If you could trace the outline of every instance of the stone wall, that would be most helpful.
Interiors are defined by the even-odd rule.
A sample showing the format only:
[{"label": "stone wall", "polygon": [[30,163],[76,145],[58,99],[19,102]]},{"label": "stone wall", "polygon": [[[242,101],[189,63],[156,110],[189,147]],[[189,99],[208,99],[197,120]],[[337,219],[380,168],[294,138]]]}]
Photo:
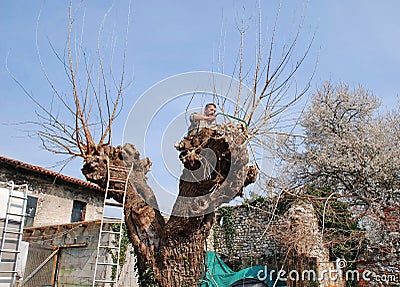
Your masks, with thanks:
[{"label": "stone wall", "polygon": [[[216,220],[212,233],[208,239],[208,249],[217,252],[229,267],[236,271],[249,267],[256,266],[266,266],[271,280],[281,270],[287,272],[294,270],[298,270],[300,275],[303,270],[316,270],[317,266],[316,259],[313,254],[304,254],[300,257],[293,248],[288,251],[288,246],[294,246],[295,240],[287,237],[291,227],[291,220],[286,213],[280,213],[276,208],[274,199],[268,200],[260,198],[259,199],[239,206],[221,208],[217,211]],[[287,275],[283,276],[281,282],[289,286],[304,287],[308,287],[329,286],[316,283],[313,279],[297,280],[284,280]],[[326,280],[322,284],[328,283]]]},{"label": "stone wall", "polygon": [[[274,208],[273,201],[269,203],[264,200],[259,200],[239,206],[221,207],[216,213],[216,222],[208,239],[207,249],[219,253],[223,260],[235,271],[248,267],[258,265],[265,265],[277,271],[282,267],[287,270],[306,268],[309,270],[315,268],[317,275],[325,270],[336,269],[338,262],[330,262],[328,251],[324,245],[317,221],[308,205],[293,206],[282,215],[278,209],[275,217],[271,215]],[[340,264],[344,264],[342,271],[343,278],[331,283],[328,279],[318,285],[313,285],[309,282],[302,285],[297,282],[297,286],[345,286],[346,272],[349,271],[348,281],[352,282],[350,286],[400,286],[400,208],[384,209],[382,222],[375,224],[373,230],[368,231],[370,241],[359,255],[353,262],[347,262],[340,259]],[[369,272],[369,281],[363,280],[362,275],[364,271]],[[350,280],[353,272],[358,272],[359,278],[355,280]],[[291,254],[287,249],[288,244],[297,251]]]},{"label": "stone wall", "polygon": [[228,206],[219,209],[216,215],[216,220],[212,232],[209,237],[207,246],[208,250],[217,252],[226,263],[237,270],[254,265],[265,265],[267,264],[276,266],[281,262],[281,258],[283,247],[272,235],[277,229],[285,223],[285,219],[277,215],[272,216],[274,205],[261,200],[234,207]]},{"label": "stone wall", "polygon": [[[370,237],[370,241],[365,250],[364,253],[359,256],[356,266],[360,274],[360,282],[362,282],[362,286],[400,286],[400,207],[395,208],[384,208],[382,216],[382,222],[378,222],[371,220],[368,222],[368,226]],[[366,277],[371,280],[364,280],[362,275],[363,273],[367,275]]]},{"label": "stone wall", "polygon": [[62,180],[50,175],[38,172],[20,168],[11,165],[0,163],[0,181],[6,182],[13,181],[16,185],[28,184],[28,194],[38,199],[36,212],[33,223],[33,227],[70,223],[73,201],[76,200],[87,203],[84,221],[89,221],[101,219],[103,210],[103,206],[104,194],[99,190]]}]

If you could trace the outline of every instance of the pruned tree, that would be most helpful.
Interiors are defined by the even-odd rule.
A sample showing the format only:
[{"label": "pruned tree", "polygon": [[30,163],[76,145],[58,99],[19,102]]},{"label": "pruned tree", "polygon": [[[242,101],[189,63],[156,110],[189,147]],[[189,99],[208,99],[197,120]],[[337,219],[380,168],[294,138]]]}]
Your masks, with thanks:
[{"label": "pruned tree", "polygon": [[[242,118],[247,124],[237,124],[230,123],[200,130],[197,134],[183,138],[176,147],[180,153],[180,158],[185,168],[179,184],[179,197],[172,210],[183,212],[184,216],[172,215],[168,220],[162,216],[157,206],[157,200],[146,178],[151,162],[148,158],[142,158],[133,145],[115,146],[111,144],[113,123],[119,111],[125,85],[125,72],[123,67],[118,82],[112,74],[109,82],[102,56],[98,48],[97,66],[89,62],[84,53],[73,53],[73,37],[74,19],[70,8],[69,21],[69,28],[64,57],[54,51],[65,71],[71,88],[68,95],[60,93],[51,81],[47,78],[54,95],[70,118],[62,117],[38,103],[30,93],[24,90],[40,106],[38,134],[46,149],[54,153],[83,158],[82,174],[89,180],[106,189],[108,176],[126,178],[125,168],[133,168],[126,193],[125,219],[130,239],[135,249],[138,260],[139,280],[143,286],[196,286],[202,271],[205,241],[213,224],[214,212],[208,212],[200,216],[201,210],[216,210],[222,203],[227,203],[236,196],[242,195],[244,187],[254,182],[260,170],[256,160],[252,161],[255,165],[249,165],[253,149],[248,147],[251,143],[265,148],[284,112],[301,98],[309,87],[308,82],[303,90],[291,89],[291,84],[295,82],[294,76],[308,53],[311,43],[299,60],[292,64],[292,58],[300,30],[287,48],[283,45],[281,54],[275,62],[275,28],[267,52],[263,49],[260,31],[256,64],[253,68],[245,73],[247,77],[242,76],[244,66],[242,53],[240,53],[240,83],[251,82],[252,94],[244,96],[238,89],[234,116]],[[190,181],[185,180],[191,171],[205,172],[206,166],[203,161],[202,153],[207,150],[212,150],[216,157],[214,169],[205,179]],[[189,208],[178,199],[185,197],[193,198],[193,205]],[[113,175],[108,175],[107,164],[121,167],[121,171],[113,171]],[[242,29],[240,50],[242,51],[245,34]],[[121,201],[121,194],[110,194],[117,201]],[[197,200],[198,196],[207,195],[208,200]],[[84,59],[83,70],[80,63],[80,59]],[[110,188],[119,189],[119,185]]]}]

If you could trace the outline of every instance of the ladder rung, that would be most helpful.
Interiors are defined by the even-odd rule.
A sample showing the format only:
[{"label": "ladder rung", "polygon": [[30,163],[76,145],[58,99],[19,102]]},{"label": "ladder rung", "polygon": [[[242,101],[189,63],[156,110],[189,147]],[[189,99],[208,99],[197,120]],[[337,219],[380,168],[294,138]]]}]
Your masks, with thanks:
[{"label": "ladder rung", "polygon": [[9,253],[20,253],[20,251],[7,249],[3,249],[1,250],[0,251],[0,252]]},{"label": "ladder rung", "polygon": [[105,205],[109,206],[122,207],[123,207],[123,204],[118,202],[105,202]]},{"label": "ladder rung", "polygon": [[103,230],[100,232],[104,233],[111,234],[119,234],[119,232],[114,231]]},{"label": "ladder rung", "polygon": [[8,271],[0,270],[0,273],[18,273],[18,271],[10,271],[12,270]]},{"label": "ladder rung", "polygon": [[24,214],[10,213],[8,213],[6,214],[8,215],[17,216],[21,216],[22,217],[26,215]]},{"label": "ladder rung", "polygon": [[123,171],[129,171],[130,169],[131,168],[121,167],[122,166],[109,165],[109,169]]},{"label": "ladder rung", "polygon": [[117,266],[117,264],[116,263],[104,262],[99,262],[96,264],[100,265],[104,265]]},{"label": "ladder rung", "polygon": [[11,193],[10,197],[15,198],[23,199],[27,199],[28,198],[23,196],[13,195]]},{"label": "ladder rung", "polygon": [[107,216],[103,216],[104,219],[113,220],[121,220],[124,218],[120,217]]},{"label": "ladder rung", "polygon": [[23,233],[24,232],[17,231],[13,231],[3,230],[3,233],[16,234],[22,235]]},{"label": "ladder rung", "polygon": [[110,246],[100,245],[99,248],[104,248],[115,249],[119,249],[119,247],[115,246]]},{"label": "ladder rung", "polygon": [[120,193],[125,193],[125,190],[123,190],[117,189],[119,190],[115,189],[108,189],[109,192]]},{"label": "ladder rung", "polygon": [[109,178],[109,181],[112,182],[125,183],[126,181],[126,179],[114,178]]},{"label": "ladder rung", "polygon": [[116,280],[105,280],[96,279],[93,281],[97,282],[102,283],[117,283]]}]

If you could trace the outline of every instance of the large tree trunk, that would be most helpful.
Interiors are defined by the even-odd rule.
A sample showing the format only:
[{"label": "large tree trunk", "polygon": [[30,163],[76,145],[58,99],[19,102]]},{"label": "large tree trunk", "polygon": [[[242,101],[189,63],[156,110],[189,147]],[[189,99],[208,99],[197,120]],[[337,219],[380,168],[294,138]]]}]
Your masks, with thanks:
[{"label": "large tree trunk", "polygon": [[[147,184],[145,176],[149,169],[151,162],[147,159],[141,159],[139,154],[132,144],[128,144],[123,147],[104,147],[93,156],[86,159],[82,171],[88,180],[96,183],[105,188],[107,176],[107,156],[111,164],[127,168],[133,165],[132,171],[127,191],[125,206],[125,219],[130,239],[134,246],[138,259],[139,280],[142,286],[197,286],[203,267],[206,241],[214,219],[214,210],[223,203],[228,202],[236,196],[241,195],[244,186],[255,181],[256,175],[255,168],[247,166],[249,157],[247,150],[248,137],[245,128],[231,125],[225,125],[209,129],[200,130],[197,134],[183,139],[176,147],[180,152],[180,158],[185,168],[181,177],[179,188],[179,196],[174,206],[171,217],[166,222],[157,207],[157,202],[151,189]],[[126,172],[119,171],[109,176],[123,178],[127,176]],[[121,200],[121,194],[111,194],[117,200]],[[213,169],[207,162],[213,162]],[[122,186],[113,186],[117,189]]]}]

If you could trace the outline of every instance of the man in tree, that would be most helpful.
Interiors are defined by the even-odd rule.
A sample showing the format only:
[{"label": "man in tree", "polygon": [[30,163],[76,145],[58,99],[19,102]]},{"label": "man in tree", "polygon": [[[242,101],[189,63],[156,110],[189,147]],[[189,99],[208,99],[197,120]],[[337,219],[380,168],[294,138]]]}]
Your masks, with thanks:
[{"label": "man in tree", "polygon": [[215,121],[216,105],[213,103],[209,103],[205,105],[205,106],[203,114],[200,114],[196,112],[191,114],[190,117],[190,121],[191,123],[188,129],[188,135],[193,135],[197,133],[201,128],[208,127],[215,125]]}]

